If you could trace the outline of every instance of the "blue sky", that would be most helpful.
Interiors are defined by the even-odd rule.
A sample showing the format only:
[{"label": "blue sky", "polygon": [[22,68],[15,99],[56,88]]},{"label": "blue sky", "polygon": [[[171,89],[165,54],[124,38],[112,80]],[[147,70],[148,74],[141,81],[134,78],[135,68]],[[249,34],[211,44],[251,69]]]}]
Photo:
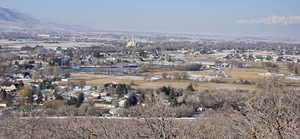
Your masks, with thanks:
[{"label": "blue sky", "polygon": [[[0,0],[0,6],[17,10],[26,13],[43,21],[68,24],[83,25],[98,29],[115,30],[151,31],[172,32],[185,32],[207,34],[213,34],[217,33],[226,34],[241,34],[246,35],[250,34],[261,35],[266,35],[289,36],[300,35],[300,24],[296,21],[291,24],[266,24],[263,22],[251,22],[251,24],[240,24],[236,22],[243,19],[245,22],[267,18],[273,16],[300,16],[300,0]],[[295,17],[290,20],[296,20]]]}]

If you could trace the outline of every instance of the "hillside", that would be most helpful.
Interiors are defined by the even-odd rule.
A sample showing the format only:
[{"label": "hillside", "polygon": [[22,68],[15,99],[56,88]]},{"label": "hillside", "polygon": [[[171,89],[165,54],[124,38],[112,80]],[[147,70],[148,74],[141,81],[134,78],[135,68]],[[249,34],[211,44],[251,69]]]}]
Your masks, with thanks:
[{"label": "hillside", "polygon": [[20,12],[13,10],[5,8],[0,8],[0,32],[77,32],[86,31],[85,27],[70,25],[65,25],[53,23],[49,23],[42,21],[39,20]]}]

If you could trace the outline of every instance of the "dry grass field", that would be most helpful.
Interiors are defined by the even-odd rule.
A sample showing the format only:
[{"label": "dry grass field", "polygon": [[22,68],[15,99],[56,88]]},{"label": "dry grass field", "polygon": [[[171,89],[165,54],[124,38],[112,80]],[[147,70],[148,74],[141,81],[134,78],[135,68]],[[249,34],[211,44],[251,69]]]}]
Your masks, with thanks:
[{"label": "dry grass field", "polygon": [[[185,72],[187,71],[157,71],[155,72],[148,72],[143,75],[151,75],[149,76],[158,75],[167,74],[171,75],[180,74]],[[217,73],[212,70],[208,70],[206,71],[188,71],[190,73],[196,75],[200,75],[211,76],[215,76],[216,74]]]},{"label": "dry grass field", "polygon": [[149,82],[144,82],[136,85],[135,88],[144,89],[155,89],[160,88],[164,86],[170,86],[176,88],[185,89],[188,85],[192,83],[195,89],[198,90],[204,90],[213,88],[216,89],[222,89],[235,90],[239,89],[244,90],[255,90],[255,86],[249,85],[243,85],[226,83],[222,83],[204,82],[195,82],[189,81],[171,80],[159,80],[161,81]]},{"label": "dry grass field", "polygon": [[87,74],[72,74],[72,78],[74,79],[78,79],[85,80],[87,85],[91,85],[95,86],[113,82],[127,84],[129,84],[138,89],[156,89],[160,88],[164,86],[168,86],[180,89],[184,89],[185,88],[190,84],[192,83],[195,89],[198,90],[203,90],[212,88],[221,89],[228,89],[233,90],[237,89],[250,90],[255,90],[256,88],[255,86],[251,85],[244,85],[227,83],[223,83],[205,82],[197,82],[186,80],[160,80],[156,81],[140,80],[119,79],[114,79],[114,78],[97,75]]},{"label": "dry grass field", "polygon": [[238,80],[243,79],[241,80],[257,81],[265,79],[265,77],[263,76],[259,76],[258,73],[268,73],[268,71],[264,69],[253,69],[255,68],[247,69],[239,69],[236,68],[232,69],[225,69],[226,74],[233,80]]},{"label": "dry grass field", "polygon": [[197,57],[188,56],[184,58],[186,59],[185,60],[193,62],[205,61],[206,62],[212,62],[216,61],[216,58],[212,57],[205,56],[201,56]]}]

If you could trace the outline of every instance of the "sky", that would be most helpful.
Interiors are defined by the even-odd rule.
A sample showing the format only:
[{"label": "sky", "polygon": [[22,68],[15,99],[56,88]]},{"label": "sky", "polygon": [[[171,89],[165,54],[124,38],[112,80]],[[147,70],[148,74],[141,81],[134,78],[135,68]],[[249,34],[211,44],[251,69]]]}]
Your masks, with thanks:
[{"label": "sky", "polygon": [[265,35],[294,37],[300,34],[300,0],[0,0],[0,7],[10,8],[27,14],[46,22],[87,26],[91,28],[107,30],[149,31],[152,32],[176,32],[206,34],[250,35],[256,35],[267,36]]}]

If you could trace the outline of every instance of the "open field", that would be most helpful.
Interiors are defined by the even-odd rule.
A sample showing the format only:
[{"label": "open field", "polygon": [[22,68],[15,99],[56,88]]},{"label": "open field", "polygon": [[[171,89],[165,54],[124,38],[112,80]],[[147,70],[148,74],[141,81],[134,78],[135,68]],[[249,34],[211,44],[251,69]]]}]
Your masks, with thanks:
[{"label": "open field", "polygon": [[72,74],[72,78],[74,79],[78,79],[85,80],[87,85],[95,85],[95,86],[113,82],[127,84],[131,84],[134,88],[141,89],[156,89],[160,88],[164,86],[170,86],[176,88],[184,89],[185,88],[190,84],[192,83],[195,89],[198,90],[203,90],[212,88],[221,89],[229,89],[233,90],[237,89],[250,90],[255,90],[256,88],[255,86],[251,85],[244,85],[236,84],[224,83],[204,82],[197,82],[186,80],[160,80],[156,81],[138,80],[120,79],[116,79],[111,77],[105,76],[96,75],[88,74]]},{"label": "open field", "polygon": [[186,59],[185,60],[193,62],[205,61],[206,62],[213,62],[217,60],[213,57],[203,56],[196,57],[188,56],[184,58]]},{"label": "open field", "polygon": [[[189,80],[175,80],[165,79],[152,81],[142,79],[145,77],[162,76],[163,74],[172,75],[186,73],[186,71],[164,71],[148,72],[141,74],[138,76],[124,76],[114,75],[116,76],[99,75],[80,73],[72,74],[71,78],[75,80],[78,79],[85,80],[87,85],[95,86],[113,82],[125,84],[128,84],[137,89],[156,89],[160,88],[164,86],[169,86],[174,88],[185,89],[188,85],[193,84],[193,87],[197,90],[204,90],[213,88],[218,89],[238,90],[236,89],[245,90],[249,90],[253,91],[258,89],[255,83],[260,83],[272,76],[263,76],[258,74],[271,73],[267,69],[260,67],[258,68],[225,68],[224,70],[228,77],[229,78],[217,78],[222,80],[219,82],[197,82]],[[206,71],[188,71],[189,74],[195,75],[210,76],[214,77],[217,73],[213,70]],[[285,74],[289,74],[287,69],[286,64],[282,63],[279,66],[279,70],[277,73]],[[244,84],[239,81],[248,81],[253,84]],[[292,83],[293,86],[296,87],[296,83]],[[258,64],[255,66],[263,66]]]},{"label": "open field", "polygon": [[[187,71],[158,71],[154,72],[148,72],[144,74],[147,75],[151,75],[149,76],[158,75],[169,74],[171,75],[178,74],[186,72]],[[188,71],[190,74],[197,75],[211,76],[215,76],[217,74],[212,70],[208,70],[204,71]]]},{"label": "open field", "polygon": [[250,90],[254,90],[255,88],[255,86],[247,85],[241,85],[225,83],[221,83],[205,82],[195,82],[189,81],[171,80],[159,80],[161,81],[150,82],[146,82],[133,86],[140,89],[155,89],[160,88],[164,86],[170,86],[176,88],[180,88],[182,89],[187,88],[188,85],[192,83],[195,89],[198,90],[204,90],[213,88],[218,89],[225,89],[234,90],[239,89]]},{"label": "open field", "polygon": [[235,68],[231,69],[225,69],[226,74],[233,80],[240,80],[240,79],[244,80],[257,81],[265,79],[265,77],[257,75],[259,74],[257,73],[267,73],[268,71],[264,69],[253,69],[255,68],[247,69],[240,69]]}]

